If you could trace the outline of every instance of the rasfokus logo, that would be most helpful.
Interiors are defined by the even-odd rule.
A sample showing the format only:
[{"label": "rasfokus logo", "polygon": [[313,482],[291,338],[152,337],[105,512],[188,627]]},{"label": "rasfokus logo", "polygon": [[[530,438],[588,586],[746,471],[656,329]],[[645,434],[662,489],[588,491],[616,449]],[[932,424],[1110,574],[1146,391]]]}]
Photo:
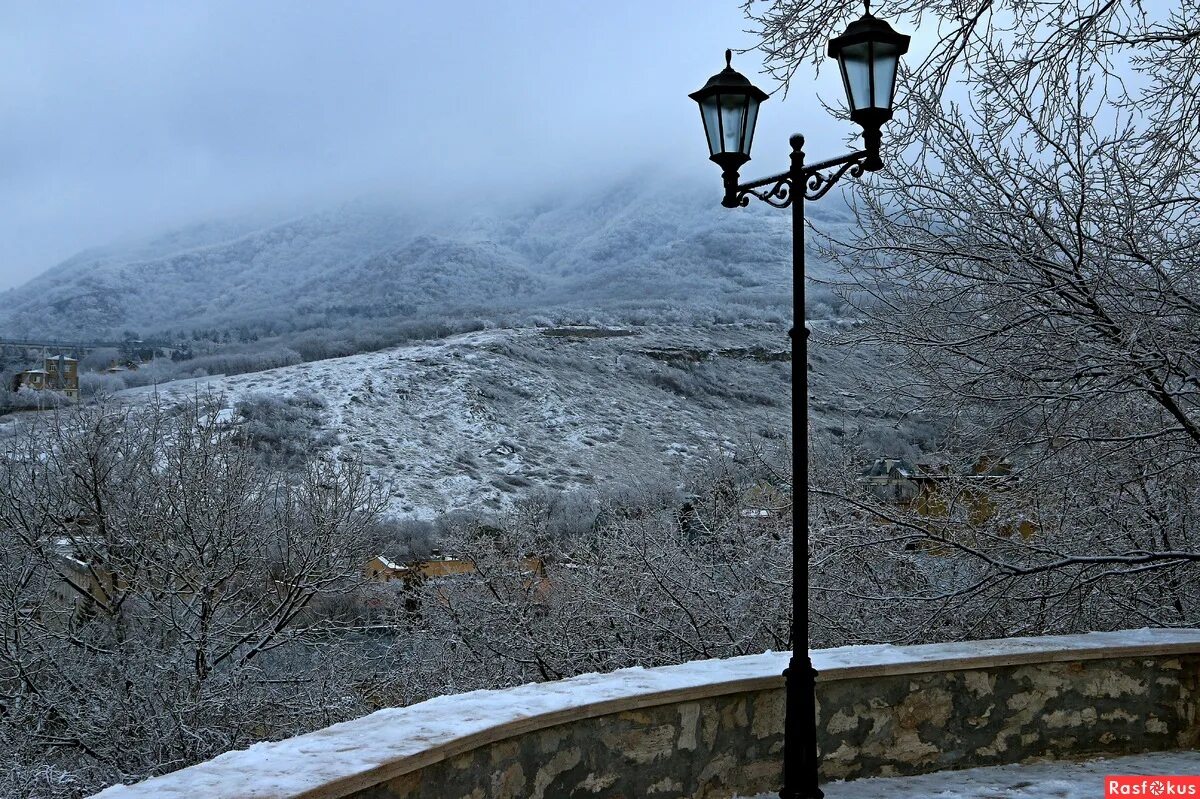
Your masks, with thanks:
[{"label": "rasfokus logo", "polygon": [[1104,799],[1116,799],[1120,797],[1196,797],[1200,799],[1200,776],[1153,776],[1109,775],[1104,778],[1105,782],[1105,790]]}]

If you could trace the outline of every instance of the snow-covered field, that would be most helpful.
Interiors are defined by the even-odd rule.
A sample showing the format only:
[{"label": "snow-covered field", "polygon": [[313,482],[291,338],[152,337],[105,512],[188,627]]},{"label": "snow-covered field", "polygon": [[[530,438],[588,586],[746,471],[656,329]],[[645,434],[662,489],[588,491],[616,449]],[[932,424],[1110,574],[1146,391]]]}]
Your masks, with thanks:
[{"label": "snow-covered field", "polygon": [[204,394],[222,395],[227,408],[256,391],[285,397],[302,391],[317,394],[325,400],[324,423],[338,436],[333,455],[362,463],[391,495],[394,513],[424,517],[459,508],[504,508],[518,495],[536,486],[557,489],[639,483],[664,474],[678,480],[688,463],[734,449],[762,432],[786,434],[791,420],[787,331],[773,327],[728,326],[718,330],[633,328],[633,335],[605,337],[553,334],[541,329],[489,330],[375,352],[239,375],[201,378],[127,390],[120,397],[143,402],[155,393],[166,401]]},{"label": "snow-covered field", "polygon": [[[1200,752],[1172,752],[1093,760],[1083,763],[1053,762],[981,768],[896,778],[875,778],[846,782],[835,782],[822,786],[826,799],[1099,799],[1105,795],[1104,780],[1105,775],[1200,775]],[[774,794],[763,794],[755,799],[776,799]]]}]

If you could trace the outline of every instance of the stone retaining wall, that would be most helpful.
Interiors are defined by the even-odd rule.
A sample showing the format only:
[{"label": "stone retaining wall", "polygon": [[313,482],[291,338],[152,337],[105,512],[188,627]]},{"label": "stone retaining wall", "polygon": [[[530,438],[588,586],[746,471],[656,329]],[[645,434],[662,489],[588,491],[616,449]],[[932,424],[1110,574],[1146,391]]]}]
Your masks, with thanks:
[{"label": "stone retaining wall", "polygon": [[1195,715],[1200,701],[1197,691],[1200,654],[1169,657],[1141,657],[1072,661],[947,671],[914,675],[896,674],[869,680],[836,680],[818,685],[824,776],[838,779],[905,774],[1020,762],[1031,759],[1077,759],[1094,756],[1196,748],[1200,734]]},{"label": "stone retaining wall", "polygon": [[[781,768],[784,654],[769,654],[656,669],[632,669],[498,691],[475,692],[386,711],[289,740],[260,745],[133,786],[113,786],[96,799],[178,799],[201,795],[217,799],[500,799],[727,797],[777,791]],[[823,781],[1018,762],[1033,758],[1074,758],[1197,747],[1199,737],[1200,630],[1146,630],[910,647],[849,647],[813,652],[817,669]]]},{"label": "stone retaining wall", "polygon": [[560,725],[484,746],[347,796],[362,799],[549,799],[556,797],[619,797],[626,799],[682,796],[727,799],[739,791],[751,795],[778,782],[782,742],[782,691],[771,690],[626,711]]}]

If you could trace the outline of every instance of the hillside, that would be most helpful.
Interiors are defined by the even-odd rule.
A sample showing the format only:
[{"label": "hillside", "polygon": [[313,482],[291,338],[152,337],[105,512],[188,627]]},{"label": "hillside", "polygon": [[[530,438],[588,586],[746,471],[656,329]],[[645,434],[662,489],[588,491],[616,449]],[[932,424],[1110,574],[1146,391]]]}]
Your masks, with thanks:
[{"label": "hillside", "polygon": [[[393,513],[423,516],[460,508],[502,509],[527,490],[612,487],[660,479],[675,481],[707,457],[741,449],[753,439],[785,437],[790,426],[790,360],[785,329],[777,325],[724,325],[707,328],[672,326],[633,327],[621,335],[598,336],[584,329],[487,330],[436,341],[242,375],[181,381],[122,392],[123,399],[141,403],[153,392],[167,401],[203,393],[221,396],[232,420],[239,401],[265,396],[294,397],[318,406],[313,449],[365,464],[377,482],[391,493]],[[913,434],[919,421],[860,393],[872,380],[873,363],[859,354],[828,353],[816,346],[811,375],[814,431],[822,442],[895,428],[901,436]]]},{"label": "hillside", "polygon": [[[664,180],[638,185],[620,183],[551,201],[532,201],[459,214],[408,209],[392,204],[359,202],[271,225],[249,220],[205,224],[131,245],[116,245],[79,254],[24,285],[0,295],[0,336],[112,339],[129,329],[146,336],[185,337],[192,328],[222,329],[249,328],[261,335],[323,327],[351,328],[361,319],[428,320],[465,314],[493,318],[496,314],[564,307],[631,309],[671,306],[716,311],[735,308],[734,318],[779,318],[790,304],[789,216],[756,206],[733,213],[719,207],[716,184],[701,183],[681,189],[675,181]],[[817,211],[826,224],[841,224],[844,209],[835,198]]]}]

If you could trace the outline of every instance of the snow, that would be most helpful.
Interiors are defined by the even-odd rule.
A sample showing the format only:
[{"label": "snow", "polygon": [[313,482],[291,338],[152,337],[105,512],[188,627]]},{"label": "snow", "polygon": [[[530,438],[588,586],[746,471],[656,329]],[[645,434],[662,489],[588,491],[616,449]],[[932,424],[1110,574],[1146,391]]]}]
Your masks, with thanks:
[{"label": "snow", "polygon": [[[136,404],[156,397],[168,403],[199,397],[221,397],[227,412],[238,400],[259,392],[280,397],[302,393],[318,395],[326,402],[321,426],[338,434],[329,456],[362,464],[378,486],[390,489],[390,516],[427,518],[464,507],[501,513],[530,488],[542,487],[555,491],[644,483],[647,475],[682,475],[681,461],[696,461],[733,441],[742,443],[751,429],[787,430],[791,413],[786,398],[771,406],[724,393],[716,382],[686,389],[712,393],[688,397],[655,380],[655,376],[688,381],[691,373],[665,364],[646,353],[689,346],[713,352],[779,350],[787,345],[777,326],[735,326],[711,330],[664,326],[617,338],[565,339],[534,328],[485,330],[370,352],[243,374],[206,376],[123,390],[117,397]],[[764,363],[748,356],[719,356],[721,385],[756,387],[765,396],[787,398],[790,375],[785,365]]]},{"label": "snow", "polygon": [[1095,656],[1122,649],[1141,649],[1147,647],[1180,647],[1190,652],[1200,642],[1200,629],[1144,629],[1056,636],[1007,638],[976,641],[900,646],[887,645],[851,646],[813,651],[814,667],[823,672],[846,668],[881,667],[908,667],[918,672],[953,667],[956,662],[983,657],[996,658],[1010,663],[1025,660],[1048,660],[1055,652],[1070,657],[1086,657],[1089,651]]},{"label": "snow", "polygon": [[[822,786],[826,799],[1098,799],[1104,795],[1103,778],[1107,775],[1200,775],[1200,752],[1169,752],[1094,760],[1082,763],[1052,762],[1011,765],[942,772],[918,776],[868,779],[830,783]],[[763,794],[754,799],[776,799],[776,794]]]},{"label": "snow", "polygon": [[377,560],[386,568],[395,571],[399,571],[403,569],[403,567],[395,563],[381,554],[377,556]]},{"label": "snow", "polygon": [[[361,774],[459,738],[474,735],[503,724],[593,704],[745,680],[778,678],[791,653],[766,652],[758,655],[694,662],[652,669],[628,668],[605,674],[588,674],[565,680],[439,697],[409,707],[388,709],[291,739],[256,744],[245,750],[229,752],[192,767],[131,786],[115,785],[96,795],[96,799],[268,799],[293,796],[327,783]],[[843,647],[812,652],[817,670],[907,665],[924,670],[940,659],[944,666],[968,657],[1007,657],[1064,652],[1079,656],[1108,654],[1115,650],[1177,647],[1194,651],[1200,646],[1200,630],[1139,630],[1037,638],[997,640],[907,647],[879,646]],[[846,799],[868,796],[846,793]]]}]

